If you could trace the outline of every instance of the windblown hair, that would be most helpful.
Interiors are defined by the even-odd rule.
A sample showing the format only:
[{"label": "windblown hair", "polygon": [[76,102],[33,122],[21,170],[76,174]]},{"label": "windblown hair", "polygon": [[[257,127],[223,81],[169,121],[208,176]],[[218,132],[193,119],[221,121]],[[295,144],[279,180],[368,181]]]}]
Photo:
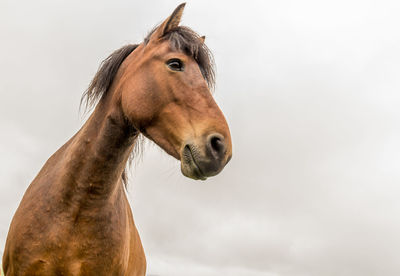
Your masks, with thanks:
[{"label": "windblown hair", "polygon": [[120,66],[127,56],[139,46],[138,44],[128,44],[119,49],[115,51],[104,60],[101,63],[98,71],[95,75],[88,88],[84,93],[81,99],[80,105],[84,104],[85,110],[89,109],[95,106],[100,99],[105,96],[111,85],[118,70]]},{"label": "windblown hair", "polygon": [[[178,27],[165,34],[162,39],[168,40],[173,50],[182,52],[189,56],[193,57],[199,66],[202,74],[208,85],[211,90],[215,87],[215,77],[214,60],[212,54],[206,45],[202,41],[199,35],[189,28],[188,27],[178,26]],[[104,60],[102,61],[98,70],[88,88],[83,94],[80,102],[80,106],[84,106],[85,111],[92,109],[99,101],[107,95],[109,89],[122,63],[140,44],[128,44],[115,51]],[[147,36],[144,40],[144,44],[148,44],[150,37],[158,27],[155,27]],[[125,185],[127,185],[127,169],[125,169],[122,175],[122,179]],[[140,147],[135,146],[135,151],[140,151]],[[141,137],[139,136],[139,143],[143,143]],[[132,155],[128,163],[129,165],[132,160]]]}]

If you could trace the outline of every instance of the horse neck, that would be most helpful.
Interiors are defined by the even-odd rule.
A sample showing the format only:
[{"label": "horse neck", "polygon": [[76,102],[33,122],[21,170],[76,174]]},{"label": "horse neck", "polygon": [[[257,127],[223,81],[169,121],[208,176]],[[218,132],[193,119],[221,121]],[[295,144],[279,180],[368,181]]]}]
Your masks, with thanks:
[{"label": "horse neck", "polygon": [[64,183],[68,184],[62,186],[66,189],[63,193],[71,200],[86,200],[87,196],[92,199],[111,199],[117,189],[122,190],[122,174],[125,168],[127,161],[132,150],[138,133],[126,120],[119,105],[113,99],[111,92],[105,98],[101,99],[90,117],[81,129],[70,142],[66,150],[64,155],[67,162]]}]

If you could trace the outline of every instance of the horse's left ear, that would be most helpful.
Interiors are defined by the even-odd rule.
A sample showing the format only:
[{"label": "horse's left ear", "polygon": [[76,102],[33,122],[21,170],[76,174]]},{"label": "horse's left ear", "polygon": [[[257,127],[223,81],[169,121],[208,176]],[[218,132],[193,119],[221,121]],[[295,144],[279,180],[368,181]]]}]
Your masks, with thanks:
[{"label": "horse's left ear", "polygon": [[158,39],[162,37],[167,33],[172,30],[178,27],[183,13],[184,8],[186,3],[181,3],[173,12],[156,30],[151,37],[153,40],[153,38]]},{"label": "horse's left ear", "polygon": [[204,44],[206,36],[205,38],[205,36],[201,36],[199,39],[202,45],[203,44]]}]

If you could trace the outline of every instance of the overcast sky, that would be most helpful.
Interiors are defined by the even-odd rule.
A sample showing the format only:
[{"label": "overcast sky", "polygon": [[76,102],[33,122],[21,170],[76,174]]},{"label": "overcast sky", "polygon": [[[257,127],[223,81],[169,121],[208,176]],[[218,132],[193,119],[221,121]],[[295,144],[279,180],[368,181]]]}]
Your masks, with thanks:
[{"label": "overcast sky", "polygon": [[[400,276],[400,30],[400,1],[343,0],[329,1],[198,1],[187,2],[182,22],[206,37],[206,42],[214,53],[217,66],[217,86],[215,97],[226,116],[231,129],[234,149],[232,160],[221,174],[204,182],[190,180],[181,175],[179,163],[149,142],[142,159],[131,171],[129,194],[136,223],[146,252],[149,275],[170,276]],[[80,98],[95,73],[101,60],[123,44],[140,42],[151,28],[170,14],[181,1],[17,1],[0,0],[0,255],[3,249],[10,221],[26,188],[49,156],[71,137],[85,121],[78,112]]]}]

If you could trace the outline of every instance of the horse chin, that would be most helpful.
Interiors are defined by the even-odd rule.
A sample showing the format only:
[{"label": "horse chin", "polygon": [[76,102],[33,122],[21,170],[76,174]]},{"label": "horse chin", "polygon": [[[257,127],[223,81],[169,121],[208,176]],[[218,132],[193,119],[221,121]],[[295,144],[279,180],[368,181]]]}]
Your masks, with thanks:
[{"label": "horse chin", "polygon": [[197,167],[193,167],[187,164],[183,163],[181,163],[181,171],[183,175],[189,178],[196,180],[203,180],[203,181],[207,179],[207,177],[203,176]]},{"label": "horse chin", "polygon": [[181,158],[181,171],[183,175],[189,178],[196,180],[203,180],[203,181],[207,179],[207,177],[203,174],[191,155],[189,156],[184,154]]}]

